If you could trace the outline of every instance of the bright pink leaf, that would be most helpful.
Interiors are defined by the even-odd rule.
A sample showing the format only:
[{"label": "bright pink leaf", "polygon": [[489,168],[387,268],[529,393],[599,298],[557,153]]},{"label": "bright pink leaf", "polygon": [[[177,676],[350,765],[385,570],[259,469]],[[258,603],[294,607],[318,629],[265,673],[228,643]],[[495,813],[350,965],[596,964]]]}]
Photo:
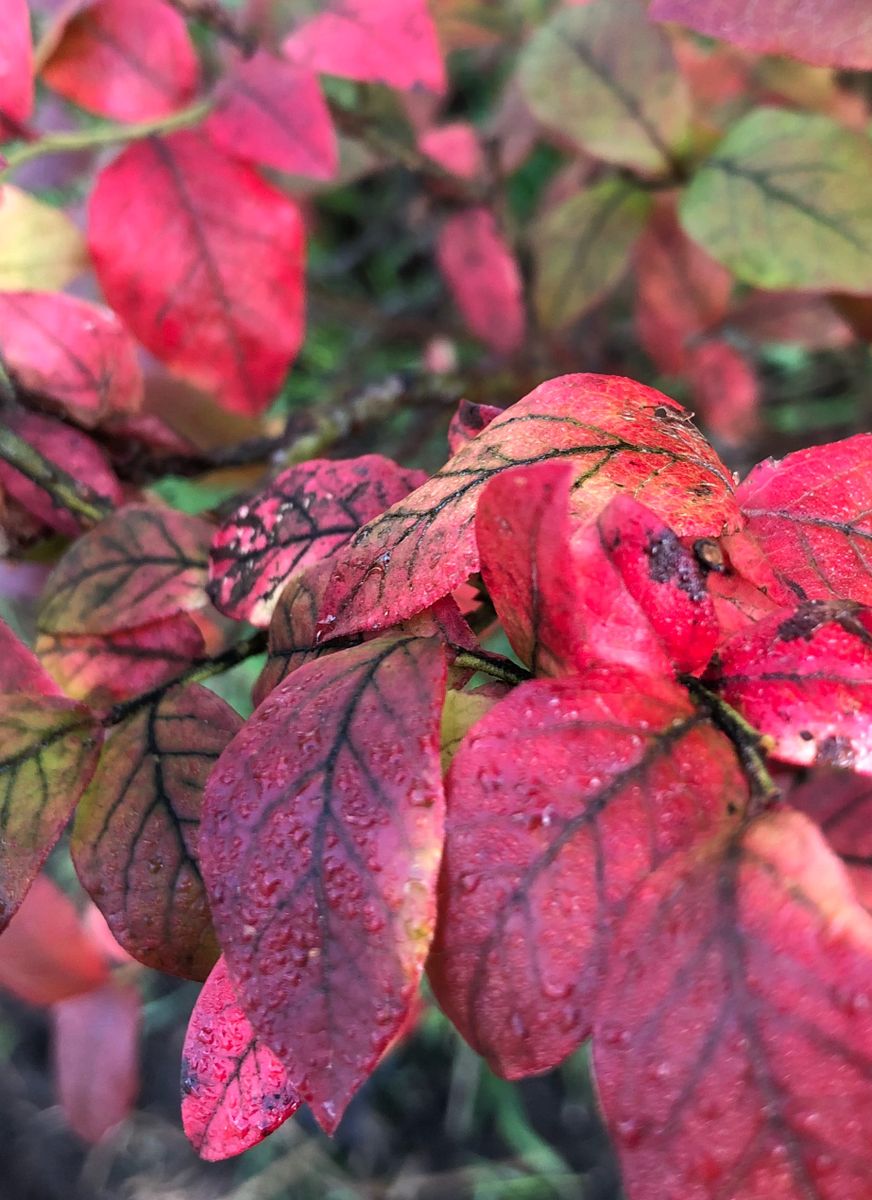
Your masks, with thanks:
[{"label": "bright pink leaf", "polygon": [[28,119],[32,110],[34,89],[30,17],[27,0],[4,0],[3,13],[3,36],[0,42],[0,142],[17,132],[20,125]]},{"label": "bright pink leaf", "polygon": [[783,788],[783,797],[789,804],[812,819],[820,828],[829,845],[842,859],[861,903],[868,909],[872,909],[872,784],[868,778],[850,771],[815,768],[791,786]]},{"label": "bright pink leaf", "polygon": [[463,399],[451,420],[447,433],[448,444],[451,455],[455,454],[468,442],[480,433],[490,422],[501,414],[504,410],[495,406],[476,403]]},{"label": "bright pink leaf", "polygon": [[465,180],[473,180],[482,173],[484,166],[484,158],[477,132],[469,122],[458,121],[426,130],[419,138],[419,147],[422,152],[450,172]]},{"label": "bright pink leaf", "polygon": [[215,90],[213,107],[203,128],[217,146],[231,156],[281,171],[323,180],[332,178],[338,169],[338,149],[332,120],[317,78],[313,72],[274,57],[264,50],[251,58],[238,61],[220,80]]},{"label": "bright pink leaf", "polygon": [[402,91],[421,86],[441,94],[446,86],[445,68],[434,25],[425,0],[332,0],[286,39],[282,48],[286,57],[315,71],[366,82],[381,82]]},{"label": "bright pink leaf", "polygon": [[437,260],[440,271],[471,332],[499,354],[509,354],[519,349],[524,339],[526,323],[523,299],[523,283],[515,256],[498,229],[493,215],[488,208],[476,207],[459,212],[446,220],[440,232],[437,247]]},{"label": "bright pink leaf", "polygon": [[92,112],[122,121],[138,121],[168,115],[189,102],[196,91],[199,73],[196,55],[183,18],[162,0],[98,0],[76,10],[56,35],[57,43],[42,71],[42,80],[55,91]]},{"label": "bright pink leaf", "polygon": [[142,403],[143,385],[134,343],[115,314],[102,306],[59,293],[1,292],[0,297],[0,352],[8,369],[23,387],[41,393],[46,401],[88,428],[95,425],[113,412],[136,412]]},{"label": "bright pink leaf", "polygon": [[783,609],[735,635],[720,647],[709,676],[711,682],[757,729],[774,740],[773,756],[798,765],[816,764],[851,768],[872,775],[872,610],[844,601],[805,601],[795,609]]},{"label": "bright pink leaf", "polygon": [[380,455],[365,455],[352,459],[335,461],[316,459],[283,470],[263,491],[235,510],[216,533],[210,554],[209,593],[216,606],[229,616],[261,626],[267,625],[282,588],[293,574],[336,552],[361,526],[404,497],[427,478],[422,472],[405,470]]},{"label": "bright pink leaf", "polygon": [[701,422],[714,438],[727,445],[740,446],[746,443],[756,430],[759,422],[760,383],[751,364],[730,342],[722,339],[710,339],[694,347],[689,355],[685,367]]},{"label": "bright pink leaf", "polygon": [[18,638],[4,621],[0,620],[0,694],[59,695],[60,690],[49,676],[32,650]]},{"label": "bright pink leaf", "polygon": [[436,880],[441,853],[444,805],[440,766],[440,722],[445,683],[445,654],[438,640],[393,635],[305,664],[271,693],[220,758],[207,784],[199,854],[219,939],[245,1010],[257,1032],[279,1056],[291,1080],[326,1131],[334,1130],[346,1105],[403,1024],[417,988],[435,924]]},{"label": "bright pink leaf", "polygon": [[[233,161],[195,133],[184,132],[131,145],[99,175],[89,205],[89,246],[106,299],[141,342],[167,366],[197,386],[216,391],[221,403],[231,410],[257,414],[271,402],[299,348],[303,332],[303,223],[298,207],[245,164]],[[225,201],[233,196],[232,213]]]},{"label": "bright pink leaf", "polygon": [[737,499],[748,519],[748,532],[755,536],[778,579],[800,599],[844,598],[872,605],[872,434],[861,434],[841,441],[798,451],[780,461],[768,459],[758,464],[737,489]]},{"label": "bright pink leaf", "polygon": [[612,496],[625,490],[649,507],[680,535],[717,536],[740,525],[729,473],[677,403],[653,389],[622,378],[582,374],[550,380],[498,416],[423,486],[362,528],[339,559],[322,608],[322,636],[343,638],[367,629],[390,627],[458,588],[480,566],[473,523],[480,492],[491,479],[513,467],[560,459],[573,463],[572,514],[577,525],[595,515]]},{"label": "bright pink leaf", "polygon": [[182,1065],[182,1117],[185,1133],[202,1159],[216,1162],[236,1155],[258,1143],[295,1113],[301,1102],[278,1058],[262,1040],[258,1039],[240,1003],[226,968],[224,957],[220,957],[197,998],[185,1038]]},{"label": "bright pink leaf", "polygon": [[53,1009],[55,1075],[61,1106],[69,1126],[85,1141],[95,1143],[129,1115],[139,1088],[139,1067],[138,1062],[141,1003],[138,989],[131,984],[113,980],[96,991],[58,1003]]},{"label": "bright pink leaf", "polygon": [[556,680],[536,680],[520,685],[473,726],[457,751],[446,780],[448,809],[438,931],[428,970],[438,1001],[469,1043],[499,1072],[511,1079],[554,1067],[588,1035],[615,924],[631,892],[657,864],[698,837],[716,829],[732,808],[744,806],[747,790],[732,747],[691,705],[679,687],[617,668]]},{"label": "bright pink leaf", "polygon": [[819,65],[863,70],[872,69],[872,15],[865,0],[767,0],[762,5],[755,0],[653,0],[649,12],[650,19],[683,24],[702,34],[724,40],[756,53],[783,54]]}]

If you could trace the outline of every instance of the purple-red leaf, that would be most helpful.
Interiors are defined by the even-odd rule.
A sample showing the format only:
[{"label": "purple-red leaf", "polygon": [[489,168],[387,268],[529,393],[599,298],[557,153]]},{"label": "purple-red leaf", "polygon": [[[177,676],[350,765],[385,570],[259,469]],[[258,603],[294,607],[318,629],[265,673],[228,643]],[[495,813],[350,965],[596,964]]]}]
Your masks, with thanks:
[{"label": "purple-red leaf", "polygon": [[32,695],[57,695],[61,692],[31,649],[24,644],[12,631],[7,624],[0,619],[0,694],[21,693]]},{"label": "purple-red leaf", "polygon": [[[303,335],[303,222],[298,207],[245,164],[231,159],[194,132],[182,132],[131,145],[99,175],[90,201],[88,231],[91,254],[105,297],[140,341],[167,366],[201,388],[215,390],[222,404],[232,410],[256,415],[270,403],[298,349]],[[226,206],[226,197],[233,196],[232,213]]]},{"label": "purple-red leaf", "polygon": [[447,433],[447,438],[450,452],[453,456],[468,442],[478,435],[488,424],[502,413],[503,409],[490,405],[476,403],[463,399],[451,420]]},{"label": "purple-red leaf", "polygon": [[0,142],[17,132],[19,127],[30,115],[33,103],[34,86],[29,9],[26,0],[5,0],[3,15],[3,38],[0,42]]},{"label": "purple-red leaf", "polygon": [[516,258],[498,230],[493,214],[487,208],[477,207],[464,210],[450,217],[441,228],[437,248],[437,259],[440,270],[471,332],[499,354],[509,354],[519,349],[524,339],[526,322],[523,298],[523,284]]},{"label": "purple-red leaf", "polygon": [[192,1013],[185,1040],[182,1064],[182,1117],[185,1133],[200,1156],[207,1161],[219,1161],[238,1154],[261,1141],[294,1114],[301,1102],[277,1056],[258,1038],[238,1000],[224,960],[221,956],[206,981]]},{"label": "purple-red leaf", "polygon": [[220,758],[207,786],[200,842],[201,860],[218,936],[244,1008],[259,1036],[277,1053],[289,1077],[325,1129],[334,1130],[348,1102],[404,1022],[418,984],[435,923],[436,879],[441,853],[444,803],[439,758],[439,731],[445,684],[445,653],[438,640],[393,635],[306,664],[272,692]]},{"label": "purple-red leaf", "polygon": [[730,743],[692,708],[685,693],[676,686],[615,668],[557,680],[535,680],[521,685],[476,723],[458,749],[446,780],[448,809],[438,931],[428,970],[438,1000],[465,1038],[502,1074],[512,1078],[552,1068],[588,1035],[615,924],[632,890],[660,861],[712,830],[745,802],[747,790]]}]

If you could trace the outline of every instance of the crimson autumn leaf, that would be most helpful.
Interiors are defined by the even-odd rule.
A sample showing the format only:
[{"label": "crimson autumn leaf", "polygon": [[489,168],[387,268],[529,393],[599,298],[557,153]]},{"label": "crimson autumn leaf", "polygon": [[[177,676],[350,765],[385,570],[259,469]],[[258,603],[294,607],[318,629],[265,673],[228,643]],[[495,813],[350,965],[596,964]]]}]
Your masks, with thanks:
[{"label": "crimson autumn leaf", "polygon": [[33,102],[34,85],[29,10],[26,0],[6,0],[4,7],[4,37],[0,49],[0,141],[17,134],[19,126],[29,118]]},{"label": "crimson autumn leaf", "polygon": [[379,82],[401,90],[409,90],[420,86],[441,94],[446,86],[445,67],[426,0],[332,0],[284,41],[282,48],[285,57],[314,71],[366,82]]},{"label": "crimson autumn leaf", "polygon": [[33,695],[59,695],[60,690],[46,672],[33,652],[16,636],[5,622],[0,619],[0,661],[2,665],[0,672],[0,694],[21,693]]},{"label": "crimson autumn leaf", "polygon": [[330,555],[347,542],[360,527],[406,495],[427,478],[421,471],[404,470],[387,458],[375,454],[337,461],[314,459],[286,469],[251,500],[237,508],[215,534],[210,555],[208,593],[217,607],[229,616],[267,626],[280,591],[292,574]]},{"label": "crimson autumn leaf", "polygon": [[599,1096],[618,1147],[626,1191],[633,1200],[709,1200],[741,1196],[743,1200],[866,1200],[872,1187],[869,1060],[872,1055],[872,918],[856,901],[844,869],[807,818],[784,809],[670,859],[638,890],[614,943],[594,1033],[594,1063]]},{"label": "crimson autumn leaf", "polygon": [[723,639],[791,603],[791,595],[776,578],[756,538],[746,531],[740,531],[718,540],[700,539],[693,544],[695,555],[706,571],[706,583]]},{"label": "crimson autumn leaf", "polygon": [[[220,403],[232,410],[256,415],[270,403],[301,343],[303,331],[303,222],[297,205],[262,179],[247,165],[233,160],[193,132],[183,132],[130,145],[98,177],[89,203],[88,240],[98,278],[108,301],[139,340],[168,367],[199,387],[215,390]],[[226,196],[233,196],[232,214],[227,211]]]},{"label": "crimson autumn leaf", "polygon": [[222,755],[207,784],[199,851],[218,937],[245,1010],[256,1031],[280,1057],[292,1082],[327,1131],[334,1130],[349,1100],[403,1024],[420,978],[435,922],[436,880],[441,852],[444,803],[439,758],[440,719],[445,687],[445,653],[439,641],[393,634],[306,664],[273,690]]},{"label": "crimson autumn leaf", "polygon": [[491,405],[475,403],[462,398],[449,425],[447,436],[450,454],[454,455],[469,441],[479,434],[490,422],[502,413],[503,409]]},{"label": "crimson autumn leaf", "polygon": [[7,368],[23,387],[41,393],[50,404],[82,425],[91,428],[113,412],[136,412],[142,403],[143,383],[133,341],[113,312],[105,307],[60,293],[6,291],[0,294],[0,352]]},{"label": "crimson autumn leaf", "polygon": [[205,589],[208,546],[213,528],[202,519],[172,510],[139,504],[117,510],[72,545],[52,573],[44,589],[38,622],[39,631],[48,634],[104,634],[148,624],[177,612],[200,608],[206,603]]},{"label": "crimson autumn leaf", "polygon": [[230,155],[278,170],[322,180],[330,179],[338,169],[338,149],[332,120],[317,78],[311,71],[279,59],[260,50],[253,57],[237,61],[219,81],[214,91],[214,105],[204,125],[205,131],[215,144]]},{"label": "crimson autumn leaf", "polygon": [[41,78],[52,89],[90,111],[122,121],[136,121],[168,115],[192,99],[198,83],[198,63],[183,18],[162,0],[96,0],[75,7],[71,16],[61,18],[61,25],[51,33],[55,44],[41,72]]},{"label": "crimson autumn leaf", "polygon": [[588,1035],[614,926],[633,888],[659,863],[700,836],[714,830],[729,813],[743,807],[748,792],[731,745],[690,704],[685,692],[665,680],[647,679],[618,667],[556,680],[535,680],[520,685],[476,723],[458,749],[446,779],[447,812],[445,853],[440,888],[440,917],[428,971],[437,999],[465,1038],[500,1074],[513,1078],[554,1067]]},{"label": "crimson autumn leaf", "polygon": [[795,609],[782,609],[738,633],[721,646],[707,678],[758,730],[774,740],[773,756],[798,765],[817,764],[851,768],[869,775],[872,771],[872,611],[846,601],[805,601]]},{"label": "crimson autumn leaf", "polygon": [[198,685],[172,689],[137,709],[111,733],[90,784],[78,805],[70,846],[79,879],[103,913],[115,938],[134,958],[156,969],[186,978],[205,979],[218,954],[198,859],[198,838],[203,789],[216,759],[239,729],[243,721],[218,695]]},{"label": "crimson autumn leaf", "polygon": [[508,354],[518,350],[524,339],[526,322],[523,298],[523,283],[516,259],[498,229],[493,215],[488,208],[476,207],[463,210],[448,218],[440,231],[437,248],[438,266],[471,332],[497,353]]},{"label": "crimson autumn leaf", "polygon": [[0,894],[0,931],[14,914],[61,833],[96,766],[102,731],[87,708],[73,701],[52,695],[0,694]]},{"label": "crimson autumn leaf", "polygon": [[322,609],[323,636],[333,638],[393,625],[456,589],[479,565],[473,522],[480,493],[490,480],[511,468],[557,459],[570,461],[574,467],[572,510],[576,523],[595,515],[612,496],[624,490],[647,505],[680,535],[715,536],[738,527],[741,521],[733,496],[730,475],[679,404],[653,389],[619,377],[579,374],[549,380],[493,420],[475,439],[460,449],[428,482],[361,529],[339,560]]},{"label": "crimson autumn leaf", "polygon": [[222,956],[213,968],[197,999],[186,1033],[182,1064],[182,1119],[186,1135],[200,1156],[208,1161],[220,1161],[240,1153],[259,1142],[294,1114],[301,1102],[278,1058],[262,1040],[258,1039],[239,1001]]},{"label": "crimson autumn leaf", "polygon": [[850,771],[814,768],[782,788],[782,794],[789,804],[812,819],[820,828],[828,844],[840,857],[846,868],[859,900],[868,910],[872,908],[872,785],[868,778]]},{"label": "crimson autumn leaf", "polygon": [[844,598],[872,605],[872,434],[862,434],[836,442],[801,450],[779,461],[768,459],[758,464],[738,487],[737,498],[748,520],[748,532],[754,535],[781,583],[800,599]]}]

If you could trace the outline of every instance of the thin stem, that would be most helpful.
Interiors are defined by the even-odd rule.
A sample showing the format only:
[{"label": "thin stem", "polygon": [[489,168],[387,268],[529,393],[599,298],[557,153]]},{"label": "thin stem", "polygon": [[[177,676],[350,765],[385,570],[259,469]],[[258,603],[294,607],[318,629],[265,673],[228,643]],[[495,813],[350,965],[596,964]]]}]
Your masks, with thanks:
[{"label": "thin stem", "polygon": [[530,679],[531,675],[527,670],[498,655],[492,655],[485,651],[473,652],[457,647],[457,652],[453,661],[454,666],[471,669],[488,675],[504,683],[514,686]]},{"label": "thin stem", "polygon": [[113,506],[101,495],[69,474],[47,459],[9,427],[0,420],[0,458],[19,471],[48,494],[56,505],[79,517],[88,524],[96,524],[113,511]]}]

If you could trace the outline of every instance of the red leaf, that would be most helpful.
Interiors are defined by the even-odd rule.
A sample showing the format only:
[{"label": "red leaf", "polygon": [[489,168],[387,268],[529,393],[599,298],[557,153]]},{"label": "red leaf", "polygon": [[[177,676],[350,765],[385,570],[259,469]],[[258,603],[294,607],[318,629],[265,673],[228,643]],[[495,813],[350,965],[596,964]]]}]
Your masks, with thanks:
[{"label": "red leaf", "polygon": [[468,442],[478,435],[490,422],[502,413],[503,409],[494,406],[476,403],[462,399],[449,425],[447,436],[450,454],[454,455]]},{"label": "red leaf", "polygon": [[138,1048],[141,1008],[138,990],[132,985],[113,980],[101,988],[88,994],[61,1002],[53,1007],[55,1074],[61,1106],[69,1126],[85,1141],[95,1143],[129,1114],[139,1088]]},{"label": "red leaf", "polygon": [[219,1161],[241,1153],[262,1140],[294,1114],[301,1102],[277,1056],[256,1035],[237,998],[222,956],[201,990],[186,1033],[182,1064],[182,1116],[185,1133],[200,1156],[208,1161]]},{"label": "red leaf", "polygon": [[709,676],[730,704],[736,707],[754,726],[774,740],[773,755],[784,761],[800,765],[814,764],[847,767],[866,774],[872,773],[872,611],[847,602],[807,601],[795,609],[782,609],[732,637],[720,649]]},{"label": "red leaf", "polygon": [[[52,418],[21,409],[3,412],[3,421],[43,456],[92,489],[113,506],[123,501],[121,485],[100,448],[88,435]],[[66,508],[56,504],[45,490],[4,461],[0,460],[0,486],[26,510],[52,529],[71,537],[77,537],[82,531],[81,520]]]},{"label": "red leaf", "polygon": [[[161,361],[196,386],[217,391],[221,403],[231,410],[257,414],[270,403],[299,347],[303,332],[303,225],[298,207],[244,164],[233,161],[192,132],[183,132],[131,145],[99,175],[89,205],[89,245],[99,280],[108,301],[138,338]],[[233,196],[232,213],[227,210],[226,197]]]},{"label": "red leaf", "polygon": [[725,638],[791,603],[791,595],[775,577],[756,539],[746,532],[741,531],[722,538],[719,542],[709,539],[701,539],[694,543],[695,555],[707,572],[706,584],[722,634]]},{"label": "red leaf", "polygon": [[841,441],[798,451],[779,461],[768,459],[756,466],[737,489],[737,498],[748,519],[748,532],[755,536],[779,580],[801,599],[845,598],[872,605],[872,434],[861,434]]},{"label": "red leaf", "polygon": [[526,321],[523,300],[523,283],[516,259],[498,229],[493,215],[486,207],[468,208],[452,216],[442,225],[437,246],[437,258],[439,269],[471,332],[498,354],[510,354],[519,349],[524,339]]},{"label": "red leaf", "polygon": [[632,890],[663,859],[716,827],[732,808],[743,806],[747,790],[730,743],[691,708],[685,692],[665,681],[647,680],[631,672],[609,669],[558,680],[536,680],[520,685],[474,726],[457,751],[446,781],[448,809],[438,931],[428,969],[438,1001],[470,1044],[500,1073],[512,1078],[552,1068],[588,1036],[614,924]]},{"label": "red leaf", "polygon": [[474,127],[466,121],[458,121],[427,130],[419,137],[419,147],[422,152],[450,172],[465,180],[473,180],[484,171],[484,158],[478,136]]},{"label": "red leaf", "polygon": [[140,406],[144,389],[134,344],[116,315],[105,307],[59,293],[5,292],[0,293],[0,348],[5,364],[22,386],[45,395],[46,400],[87,428],[96,425],[112,412],[135,412]]},{"label": "red leaf", "polygon": [[309,70],[299,67],[260,51],[251,59],[237,61],[218,83],[214,96],[214,106],[204,126],[207,134],[219,148],[232,156],[278,170],[322,180],[332,179],[338,168],[338,150],[332,120],[316,76]]},{"label": "red leaf", "polygon": [[12,631],[4,621],[0,620],[0,660],[2,667],[0,674],[0,694],[23,693],[34,695],[60,695],[60,690],[46,672],[35,655]]},{"label": "red leaf", "polygon": [[103,634],[133,629],[177,613],[205,605],[206,551],[213,528],[200,518],[172,510],[142,504],[127,506],[110,515],[72,545],[51,575],[44,589],[38,624],[41,632],[51,634]]},{"label": "red leaf", "polygon": [[494,420],[419,489],[362,528],[338,562],[322,608],[322,632],[325,637],[345,637],[365,629],[389,627],[456,589],[479,565],[473,524],[479,495],[488,481],[512,467],[561,458],[575,464],[572,515],[577,524],[596,514],[613,495],[627,489],[681,535],[715,536],[740,524],[729,474],[678,404],[657,391],[622,378],[592,375],[570,375],[546,382]]},{"label": "red leaf", "polygon": [[314,16],[284,41],[282,49],[287,58],[315,71],[366,82],[379,82],[401,90],[422,86],[440,94],[446,87],[445,67],[426,0],[332,0],[323,11]]},{"label": "red leaf", "polygon": [[0,141],[17,133],[20,125],[28,119],[32,110],[34,89],[29,9],[26,0],[5,0],[3,14],[3,38],[0,44]]},{"label": "red leaf", "polygon": [[708,36],[719,38],[758,53],[787,55],[820,65],[864,70],[872,69],[872,20],[866,0],[769,0],[762,5],[753,0],[653,0],[650,9],[650,19],[680,23]]},{"label": "red leaf", "polygon": [[755,433],[759,422],[759,403],[760,385],[755,371],[746,358],[728,341],[713,338],[695,347],[687,360],[686,369],[696,405],[702,422],[712,435],[727,445],[740,446]]},{"label": "red leaf", "polygon": [[813,820],[820,828],[828,844],[842,859],[860,902],[868,909],[872,908],[872,785],[868,779],[849,771],[814,769],[782,794],[789,804]]},{"label": "red leaf", "polygon": [[85,932],[73,903],[46,875],[39,875],[0,939],[0,986],[30,1004],[47,1005],[100,987],[108,977],[106,961],[93,939]]},{"label": "red leaf", "polygon": [[626,1192],[636,1200],[727,1200],[867,1200],[872,1182],[868,1145],[872,1130],[869,1069],[872,1046],[869,995],[872,978],[872,918],[856,903],[843,868],[810,822],[797,813],[772,812],[732,835],[673,858],[640,888],[612,949],[593,1041],[598,1093],[619,1149]]},{"label": "red leaf", "polygon": [[343,651],[300,668],[270,695],[220,758],[207,785],[200,845],[201,860],[220,942],[252,1025],[283,1061],[289,1077],[326,1131],[334,1130],[347,1103],[404,1022],[417,986],[435,924],[435,888],[441,850],[444,805],[439,760],[439,729],[445,682],[445,656],[439,641],[393,635]]},{"label": "red leaf", "polygon": [[97,0],[72,15],[55,35],[57,44],[41,72],[44,82],[58,93],[93,112],[122,121],[136,121],[168,115],[192,100],[198,84],[198,62],[183,19],[163,0]]},{"label": "red leaf", "polygon": [[366,455],[351,459],[335,461],[316,459],[286,469],[252,500],[235,510],[215,535],[210,556],[209,594],[218,608],[227,615],[263,626],[268,624],[280,591],[293,574],[334,553],[362,526],[427,479],[421,471],[407,471],[379,455]]},{"label": "red leaf", "polygon": [[203,789],[215,761],[240,727],[243,721],[219,696],[197,685],[171,690],[135,712],[111,733],[90,784],[78,806],[70,846],[78,877],[106,918],[114,937],[134,958],[152,968],[191,979],[205,979],[216,960],[218,951],[199,865],[198,841]]}]

